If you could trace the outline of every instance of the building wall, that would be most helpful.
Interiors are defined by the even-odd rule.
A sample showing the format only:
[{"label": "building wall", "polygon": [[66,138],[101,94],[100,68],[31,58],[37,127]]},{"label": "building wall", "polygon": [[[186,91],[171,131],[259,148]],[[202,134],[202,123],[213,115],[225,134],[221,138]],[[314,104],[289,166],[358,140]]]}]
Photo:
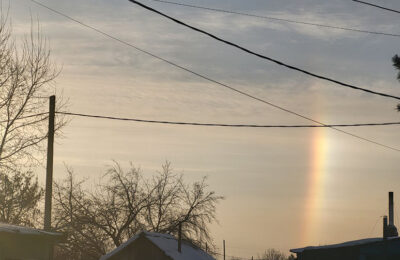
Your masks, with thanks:
[{"label": "building wall", "polygon": [[173,260],[167,256],[157,247],[145,238],[144,237],[140,237],[132,243],[110,258],[109,260]]},{"label": "building wall", "polygon": [[302,253],[298,255],[298,260],[339,260],[337,259],[344,260],[358,260],[359,258],[359,249],[356,247],[348,247],[344,248],[329,249],[311,250],[306,250]]},{"label": "building wall", "polygon": [[360,250],[360,260],[398,260],[400,259],[400,240],[389,240],[382,243],[379,243],[368,246],[361,247]]},{"label": "building wall", "polygon": [[0,260],[48,260],[49,256],[51,241],[43,237],[36,235],[25,235],[9,233],[0,233]]}]

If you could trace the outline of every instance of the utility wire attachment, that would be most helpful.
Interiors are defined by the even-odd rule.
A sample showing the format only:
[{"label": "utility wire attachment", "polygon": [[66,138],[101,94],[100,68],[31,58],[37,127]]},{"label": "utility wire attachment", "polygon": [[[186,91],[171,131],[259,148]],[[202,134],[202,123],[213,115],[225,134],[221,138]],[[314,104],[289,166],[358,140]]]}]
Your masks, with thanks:
[{"label": "utility wire attachment", "polygon": [[313,73],[303,69],[287,64],[283,62],[270,57],[268,57],[250,50],[246,48],[234,43],[223,39],[210,33],[198,28],[194,27],[174,18],[146,5],[135,0],[128,0],[131,2],[148,10],[167,18],[172,21],[176,23],[206,35],[216,40],[226,44],[232,46],[245,52],[260,58],[266,60],[273,62],[279,65],[283,66],[292,70],[298,71],[304,74],[340,85],[346,87],[357,90],[362,91],[367,93],[381,96],[398,100],[400,100],[400,97],[371,90],[360,87],[342,82],[338,80],[333,79]]}]

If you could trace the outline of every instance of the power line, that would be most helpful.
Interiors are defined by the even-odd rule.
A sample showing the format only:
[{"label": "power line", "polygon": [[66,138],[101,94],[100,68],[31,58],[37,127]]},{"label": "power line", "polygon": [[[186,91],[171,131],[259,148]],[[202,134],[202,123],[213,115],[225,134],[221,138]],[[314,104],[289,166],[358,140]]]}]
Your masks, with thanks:
[{"label": "power line", "polygon": [[304,74],[320,79],[334,83],[338,85],[365,92],[371,94],[377,95],[398,100],[400,100],[400,97],[371,90],[355,86],[355,85],[348,84],[340,81],[316,74],[312,72],[287,64],[283,62],[267,56],[257,53],[237,44],[223,39],[217,36],[198,28],[194,27],[174,18],[159,11],[155,9],[141,3],[135,0],[128,0],[131,2],[148,10],[158,14],[176,23],[198,32],[199,32],[225,44],[232,46],[245,52],[265,60],[267,60],[290,69],[293,70],[298,71]]},{"label": "power line", "polygon": [[[69,16],[58,11],[34,0],[29,0],[32,2],[55,13],[79,24],[83,26],[99,33],[103,35],[120,43],[133,48],[154,58],[158,59],[167,63],[175,67],[197,76],[203,79],[230,90],[273,107],[288,113],[312,122],[316,123],[320,125],[327,125],[323,123],[308,117],[275,104],[247,93],[223,83],[201,74],[182,66],[149,52],[138,47],[132,44],[115,37],[96,28],[92,26],[86,24]],[[353,137],[358,139],[364,141],[395,151],[400,152],[400,149],[399,149],[383,144],[377,142],[351,133],[334,127],[329,127],[334,130]]]},{"label": "power line", "polygon": [[225,13],[238,15],[251,17],[258,18],[275,21],[297,24],[315,26],[325,28],[341,30],[350,31],[360,33],[372,34],[377,35],[382,35],[396,37],[400,37],[400,34],[381,32],[376,31],[364,30],[352,28],[337,26],[322,24],[307,22],[302,21],[283,18],[279,18],[275,17],[259,15],[248,13],[234,11],[207,7],[195,5],[175,2],[162,0],[152,0],[154,1],[162,3],[174,5],[187,7],[192,8],[205,10],[209,11]]},{"label": "power line", "polygon": [[400,11],[388,8],[374,4],[362,1],[356,0],[352,0],[352,1],[367,5],[375,7],[381,9],[397,13],[400,13]]},{"label": "power line", "polygon": [[[144,123],[164,124],[173,125],[203,126],[216,127],[248,128],[314,128],[347,127],[362,127],[381,126],[385,126],[400,125],[400,122],[393,122],[371,123],[338,124],[316,125],[271,125],[249,124],[235,124],[213,123],[186,122],[176,121],[154,120],[133,118],[129,118],[112,116],[98,115],[78,113],[70,112],[60,111],[54,113],[70,116],[74,116],[92,118],[113,120],[122,121],[128,121]],[[43,113],[34,114],[23,117],[18,118],[17,120],[21,120],[29,118],[42,116],[44,115],[48,115],[48,111]],[[1,123],[9,122],[6,120],[0,121],[0,122]]]},{"label": "power line", "polygon": [[[47,115],[50,113],[46,112],[44,112],[42,113],[34,114],[22,117],[17,118],[16,120],[21,120],[30,118],[35,117],[41,116],[43,115]],[[6,123],[10,121],[11,120],[4,120],[0,121],[0,123]]]},{"label": "power line", "polygon": [[132,118],[128,118],[111,116],[97,115],[87,114],[68,112],[55,112],[58,114],[73,116],[93,118],[114,120],[121,121],[129,121],[145,123],[165,124],[174,125],[202,126],[219,127],[247,128],[309,128],[332,127],[351,127],[374,126],[381,126],[400,125],[400,122],[371,123],[344,124],[317,125],[270,125],[248,124],[232,124],[210,123],[186,122],[169,121],[153,120]]}]

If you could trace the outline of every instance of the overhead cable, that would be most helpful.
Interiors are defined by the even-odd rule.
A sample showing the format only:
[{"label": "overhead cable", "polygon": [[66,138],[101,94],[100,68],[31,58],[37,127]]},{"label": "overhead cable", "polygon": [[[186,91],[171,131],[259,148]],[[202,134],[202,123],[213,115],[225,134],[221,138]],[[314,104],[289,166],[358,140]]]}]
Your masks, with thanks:
[{"label": "overhead cable", "polygon": [[[236,124],[214,123],[185,122],[179,121],[152,120],[146,119],[131,118],[111,116],[78,113],[63,111],[57,111],[56,114],[60,114],[70,116],[86,117],[90,118],[105,119],[121,121],[129,121],[145,123],[165,124],[172,125],[204,126],[219,127],[247,128],[309,128],[344,127],[362,127],[383,126],[387,126],[400,125],[400,122],[391,122],[369,123],[338,124],[316,125],[302,125],[298,124],[286,125],[278,124],[274,125],[246,124]],[[18,118],[17,120],[21,120],[34,117],[37,117],[50,114],[47,112],[42,113],[34,114]],[[6,120],[2,120],[0,123],[9,122]]]},{"label": "overhead cable", "polygon": [[[301,114],[270,102],[235,88],[204,75],[196,72],[180,65],[156,55],[150,52],[140,48],[134,45],[102,31],[92,26],[86,24],[67,15],[60,12],[41,3],[34,0],[29,0],[44,8],[79,24],[83,26],[99,33],[103,35],[120,43],[133,48],[154,58],[158,59],[167,63],[175,67],[197,76],[208,81],[225,88],[263,103],[288,113],[312,122],[322,125],[327,125],[323,123]],[[354,134],[334,127],[329,127],[334,130],[353,137],[358,139],[364,141],[377,145],[381,147],[400,152],[400,149],[395,148]]]},{"label": "overhead cable", "polygon": [[158,14],[176,23],[206,35],[214,39],[223,43],[234,47],[245,52],[265,60],[267,60],[290,69],[293,70],[298,71],[309,76],[313,77],[334,83],[338,85],[361,91],[371,94],[377,95],[398,100],[400,100],[400,97],[367,89],[346,83],[330,78],[323,76],[317,74],[283,62],[267,56],[257,53],[235,43],[223,39],[210,33],[198,28],[194,27],[174,18],[159,11],[142,3],[135,0],[128,0],[131,2],[148,10]]},{"label": "overhead cable", "polygon": [[[46,115],[48,115],[48,112],[44,112],[42,113],[34,114],[26,116],[16,118],[15,120],[20,120],[36,117]],[[13,120],[1,120],[0,123],[7,123]]]},{"label": "overhead cable", "polygon": [[251,17],[264,19],[274,21],[305,25],[313,26],[331,29],[342,30],[360,33],[379,35],[389,36],[396,37],[400,37],[400,34],[391,33],[375,31],[352,28],[323,24],[302,21],[289,19],[285,18],[281,18],[254,14],[235,11],[208,7],[196,5],[182,3],[162,0],[154,0],[152,1],[168,4],[187,7],[192,8],[199,9],[216,12],[232,14]]},{"label": "overhead cable", "polygon": [[153,120],[133,118],[118,117],[112,116],[97,115],[87,114],[68,112],[60,112],[55,113],[60,114],[73,116],[93,118],[114,120],[121,121],[130,121],[146,123],[164,124],[175,125],[201,126],[223,127],[244,128],[309,128],[332,127],[352,127],[375,126],[383,126],[400,125],[400,122],[369,123],[343,124],[316,125],[270,125],[248,124],[232,124],[210,123],[188,122],[167,121],[161,120]]},{"label": "overhead cable", "polygon": [[388,8],[374,4],[362,1],[356,0],[352,0],[352,1],[367,5],[375,7],[381,9],[397,13],[400,13],[400,11]]}]

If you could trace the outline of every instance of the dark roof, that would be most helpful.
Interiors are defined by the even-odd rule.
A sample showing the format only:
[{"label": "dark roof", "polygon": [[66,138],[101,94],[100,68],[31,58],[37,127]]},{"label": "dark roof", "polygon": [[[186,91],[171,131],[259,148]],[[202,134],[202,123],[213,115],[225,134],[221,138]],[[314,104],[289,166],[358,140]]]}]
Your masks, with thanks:
[{"label": "dark roof", "polygon": [[302,248],[292,249],[290,249],[290,252],[295,253],[301,253],[306,250],[313,250],[328,249],[339,248],[357,246],[361,246],[369,244],[377,243],[381,242],[385,240],[400,240],[400,238],[398,237],[390,237],[385,239],[383,238],[370,238],[345,242],[343,243],[334,244],[321,246],[310,246]]},{"label": "dark roof", "polygon": [[174,260],[215,260],[214,258],[205,252],[201,249],[185,241],[182,241],[182,250],[180,254],[178,251],[178,241],[172,236],[168,234],[163,234],[151,232],[141,232],[141,233],[132,237],[127,241],[109,253],[101,257],[100,260],[106,260],[108,259],[122,250],[139,238],[144,237],[156,246],[169,257]]},{"label": "dark roof", "polygon": [[25,227],[14,225],[3,223],[0,222],[0,232],[7,233],[17,234],[26,235],[38,235],[43,236],[58,237],[62,237],[62,233],[50,232],[46,231],[29,227]]}]

